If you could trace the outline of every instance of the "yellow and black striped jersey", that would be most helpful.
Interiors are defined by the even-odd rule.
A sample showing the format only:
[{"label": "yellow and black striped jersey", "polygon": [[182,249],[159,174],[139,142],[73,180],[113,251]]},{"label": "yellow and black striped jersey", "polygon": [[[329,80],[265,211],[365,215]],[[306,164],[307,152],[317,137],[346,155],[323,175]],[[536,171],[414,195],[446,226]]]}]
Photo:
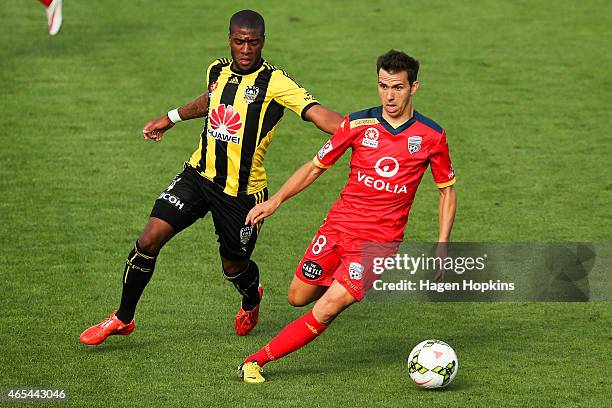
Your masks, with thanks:
[{"label": "yellow and black striped jersey", "polygon": [[221,186],[226,194],[236,196],[240,193],[253,194],[263,190],[267,184],[266,172],[263,166],[264,155],[274,135],[275,128],[283,116],[285,107],[304,117],[307,110],[317,103],[316,99],[282,70],[264,61],[251,73],[234,72],[231,67],[232,59],[221,58],[215,61],[208,67],[207,74],[209,101],[208,113],[201,136],[200,146],[193,154],[188,164],[195,168],[202,176]]}]

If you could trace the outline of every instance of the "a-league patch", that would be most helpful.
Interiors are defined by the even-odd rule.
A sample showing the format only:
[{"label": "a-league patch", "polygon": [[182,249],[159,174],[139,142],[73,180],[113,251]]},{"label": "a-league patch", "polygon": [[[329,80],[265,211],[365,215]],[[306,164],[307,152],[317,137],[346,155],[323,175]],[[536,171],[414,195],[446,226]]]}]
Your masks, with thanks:
[{"label": "a-league patch", "polygon": [[365,270],[364,266],[359,263],[355,262],[351,262],[349,266],[349,275],[351,279],[356,280],[361,280],[363,276],[364,268]]},{"label": "a-league patch", "polygon": [[379,134],[378,130],[376,128],[370,127],[364,132],[364,136],[362,140],[362,145],[368,147],[374,148],[378,148],[378,144]]},{"label": "a-league patch", "polygon": [[302,273],[304,277],[310,280],[315,280],[321,277],[323,273],[323,269],[318,263],[309,260],[303,263],[302,268]]},{"label": "a-league patch", "polygon": [[410,154],[413,154],[419,151],[421,147],[422,137],[420,136],[410,136],[408,139],[408,149]]}]

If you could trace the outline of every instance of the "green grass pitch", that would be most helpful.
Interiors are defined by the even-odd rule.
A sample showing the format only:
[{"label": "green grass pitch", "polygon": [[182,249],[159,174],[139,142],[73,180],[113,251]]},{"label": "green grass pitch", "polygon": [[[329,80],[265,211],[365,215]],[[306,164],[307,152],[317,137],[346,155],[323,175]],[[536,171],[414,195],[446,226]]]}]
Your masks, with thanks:
[{"label": "green grass pitch", "polygon": [[[68,387],[71,406],[385,407],[607,406],[612,386],[611,353],[612,318],[610,303],[365,303],[352,307],[314,344],[266,368],[269,381],[259,387],[243,384],[234,373],[242,357],[257,349],[303,311],[288,306],[285,292],[299,258],[346,180],[347,158],[267,221],[254,256],[260,265],[266,287],[261,323],[247,339],[234,336],[232,324],[239,297],[222,276],[210,217],[175,238],[160,255],[157,270],[139,305],[136,331],[128,338],[110,338],[104,345],[87,349],[78,342],[79,333],[111,312],[119,304],[122,262],[147,219],[152,204],[197,145],[201,121],[181,123],[159,144],[143,141],[139,130],[150,119],[202,93],[205,68],[213,58],[230,55],[226,38],[228,17],[240,8],[255,7],[267,18],[266,59],[286,70],[326,105],[346,114],[377,104],[375,58],[392,47],[406,51],[421,60],[421,86],[415,101],[417,109],[445,126],[457,175],[459,204],[453,240],[471,242],[609,242],[612,228],[611,129],[612,4],[607,0],[428,2],[276,2],[148,1],[64,1],[64,30],[55,39],[48,36],[43,8],[35,1],[3,0],[0,15],[0,141],[0,387]],[[316,152],[327,137],[287,110],[266,161],[272,191]],[[429,337],[449,341],[459,356],[460,370],[453,384],[443,392],[419,391],[409,382],[405,360],[412,346]],[[437,238],[437,193],[428,171],[420,188],[407,228],[406,240],[428,242]]]}]

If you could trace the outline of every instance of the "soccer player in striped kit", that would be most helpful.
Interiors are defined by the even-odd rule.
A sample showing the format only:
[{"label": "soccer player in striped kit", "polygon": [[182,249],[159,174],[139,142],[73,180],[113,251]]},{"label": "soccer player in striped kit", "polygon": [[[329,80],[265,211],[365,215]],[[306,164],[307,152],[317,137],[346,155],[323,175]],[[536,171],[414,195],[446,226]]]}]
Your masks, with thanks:
[{"label": "soccer player in striped kit", "polygon": [[156,258],[162,248],[172,237],[210,212],[217,232],[223,273],[226,279],[232,282],[242,297],[240,308],[235,318],[235,333],[246,336],[257,324],[263,287],[259,283],[259,268],[251,258],[261,226],[260,222],[249,225],[244,224],[245,217],[255,205],[267,199],[267,177],[263,164],[265,153],[274,136],[276,127],[287,108],[314,124],[320,129],[331,134],[337,129],[342,119],[341,115],[320,105],[316,99],[282,70],[266,62],[261,55],[265,40],[265,24],[262,16],[252,10],[243,10],[231,16],[228,36],[232,59],[222,58],[216,60],[207,68],[207,91],[193,101],[146,124],[142,132],[145,139],[160,141],[165,133],[179,121],[197,118],[205,118],[199,146],[182,170],[159,196],[154,205],[148,222],[127,259],[123,272],[123,286],[120,307],[110,317],[84,331],[79,338],[86,345],[100,345],[109,335],[128,335],[135,329],[134,316],[137,303],[154,270]]}]

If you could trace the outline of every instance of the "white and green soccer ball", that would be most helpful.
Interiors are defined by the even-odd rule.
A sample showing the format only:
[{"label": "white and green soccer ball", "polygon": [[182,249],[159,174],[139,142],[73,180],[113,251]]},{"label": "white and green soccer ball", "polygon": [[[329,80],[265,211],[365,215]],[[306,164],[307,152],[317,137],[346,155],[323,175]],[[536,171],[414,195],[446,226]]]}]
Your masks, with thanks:
[{"label": "white and green soccer ball", "polygon": [[446,387],[454,379],[459,367],[457,357],[453,349],[445,342],[438,340],[425,340],[418,344],[410,353],[408,359],[408,368],[410,377],[418,387],[429,389],[440,388]]}]

